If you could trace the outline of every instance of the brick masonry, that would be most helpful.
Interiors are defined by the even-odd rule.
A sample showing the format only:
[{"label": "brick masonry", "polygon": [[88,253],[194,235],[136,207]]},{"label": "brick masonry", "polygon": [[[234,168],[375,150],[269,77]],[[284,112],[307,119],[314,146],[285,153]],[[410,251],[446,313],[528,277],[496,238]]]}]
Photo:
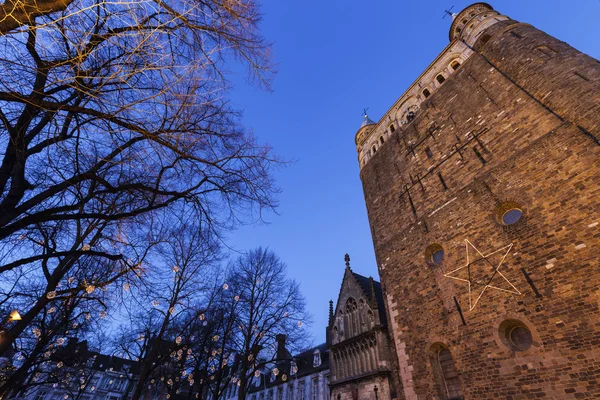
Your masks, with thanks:
[{"label": "brick masonry", "polygon": [[[415,120],[395,131],[360,171],[380,275],[385,291],[398,362],[398,373],[405,399],[430,399],[447,398],[432,365],[432,350],[438,343],[448,347],[453,357],[464,398],[470,399],[506,398],[511,399],[549,398],[562,399],[600,398],[600,143],[600,62],[529,25],[510,21],[499,22],[486,29],[473,46],[475,53],[422,104]],[[495,276],[492,284],[508,291],[486,289],[473,310],[469,310],[468,283],[449,278],[444,274],[466,264],[466,239],[486,255],[512,243],[500,270],[507,280]],[[526,351],[513,351],[504,344],[499,324],[508,319],[521,321],[532,333],[533,345]],[[523,217],[514,225],[504,226],[497,221],[497,205],[511,201],[523,208]],[[441,244],[446,256],[439,267],[426,262],[425,250],[431,244]],[[489,271],[477,263],[474,274],[484,278]],[[462,322],[454,297],[462,309],[466,325]],[[509,281],[521,294],[510,293]]]}]

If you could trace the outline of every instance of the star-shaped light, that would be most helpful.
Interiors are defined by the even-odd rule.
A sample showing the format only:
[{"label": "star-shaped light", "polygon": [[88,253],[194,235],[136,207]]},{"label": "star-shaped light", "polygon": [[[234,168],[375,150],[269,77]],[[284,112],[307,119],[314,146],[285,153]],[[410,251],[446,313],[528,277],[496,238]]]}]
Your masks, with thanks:
[{"label": "star-shaped light", "polygon": [[[512,243],[496,250],[486,255],[482,253],[467,239],[465,239],[466,255],[467,264],[444,274],[445,277],[460,281],[467,282],[469,295],[469,310],[472,311],[488,288],[519,295],[522,293],[499,271],[501,267],[513,246]],[[472,265],[480,261],[484,262],[494,270],[489,279],[486,277],[483,282],[477,281],[471,272]],[[506,289],[493,285],[493,280],[497,275],[509,285],[511,289]],[[496,254],[502,254],[502,258],[496,267],[489,258]],[[484,286],[481,292],[473,294],[473,283]],[[467,279],[462,278],[457,276],[459,271],[467,269]],[[475,260],[471,260],[469,250],[470,246],[476,252],[475,256]],[[474,294],[477,298],[473,301]]]}]

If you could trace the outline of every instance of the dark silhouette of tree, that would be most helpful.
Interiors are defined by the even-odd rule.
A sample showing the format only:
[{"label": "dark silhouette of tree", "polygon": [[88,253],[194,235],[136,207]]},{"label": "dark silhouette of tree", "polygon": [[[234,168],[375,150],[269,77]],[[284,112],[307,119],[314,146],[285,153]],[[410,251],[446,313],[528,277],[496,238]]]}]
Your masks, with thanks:
[{"label": "dark silhouette of tree", "polygon": [[[0,355],[13,350],[17,342],[58,299],[74,293],[85,299],[98,288],[115,291],[125,282],[136,281],[144,272],[148,252],[159,243],[153,239],[152,230],[161,230],[168,211],[180,215],[191,215],[215,233],[258,218],[263,210],[276,207],[271,169],[279,163],[268,147],[259,145],[241,123],[240,116],[225,100],[229,86],[225,74],[227,64],[235,59],[247,65],[258,84],[268,88],[271,75],[269,48],[257,28],[260,15],[254,0],[103,1],[99,0],[9,0],[0,4],[0,150],[0,279],[10,285],[13,278],[32,280],[35,288],[10,291],[0,304],[18,305],[22,318],[4,329],[0,346]],[[100,265],[106,268],[103,274],[97,274]],[[72,276],[83,277],[70,283]]]},{"label": "dark silhouette of tree", "polygon": [[248,390],[256,373],[261,373],[265,366],[273,365],[280,361],[277,356],[277,335],[285,333],[289,350],[294,351],[303,348],[307,345],[308,336],[303,328],[310,322],[310,317],[306,311],[305,300],[297,283],[286,276],[285,265],[272,251],[262,248],[257,248],[240,257],[231,264],[228,281],[231,295],[236,302],[236,332],[232,351],[239,357],[240,363],[237,377],[240,388],[238,398],[244,400]]}]

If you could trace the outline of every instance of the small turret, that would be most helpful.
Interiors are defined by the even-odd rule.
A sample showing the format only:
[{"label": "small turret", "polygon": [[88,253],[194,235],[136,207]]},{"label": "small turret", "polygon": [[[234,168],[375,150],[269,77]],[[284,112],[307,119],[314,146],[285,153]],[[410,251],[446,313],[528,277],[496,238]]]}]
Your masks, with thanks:
[{"label": "small turret", "polygon": [[363,120],[359,129],[355,137],[355,142],[357,150],[359,157],[359,161],[360,165],[363,165],[362,159],[366,156],[367,151],[363,151],[363,147],[367,138],[372,130],[377,124],[371,119],[369,117],[365,109],[363,113]]},{"label": "small turret", "polygon": [[452,14],[453,20],[449,34],[450,41],[457,39],[461,40],[472,46],[486,28],[500,21],[511,19],[494,10],[492,6],[483,2],[478,2],[467,7],[457,14]]}]

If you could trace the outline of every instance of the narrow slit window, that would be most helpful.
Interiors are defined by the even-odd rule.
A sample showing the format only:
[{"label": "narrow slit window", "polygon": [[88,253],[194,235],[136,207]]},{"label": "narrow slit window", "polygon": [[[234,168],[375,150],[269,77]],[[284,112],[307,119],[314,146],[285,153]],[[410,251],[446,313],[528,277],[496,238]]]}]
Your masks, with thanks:
[{"label": "narrow slit window", "polygon": [[385,141],[384,137],[382,135],[379,140],[382,145]]},{"label": "narrow slit window", "polygon": [[376,153],[377,149],[375,145],[372,147],[372,155],[374,155]]}]

